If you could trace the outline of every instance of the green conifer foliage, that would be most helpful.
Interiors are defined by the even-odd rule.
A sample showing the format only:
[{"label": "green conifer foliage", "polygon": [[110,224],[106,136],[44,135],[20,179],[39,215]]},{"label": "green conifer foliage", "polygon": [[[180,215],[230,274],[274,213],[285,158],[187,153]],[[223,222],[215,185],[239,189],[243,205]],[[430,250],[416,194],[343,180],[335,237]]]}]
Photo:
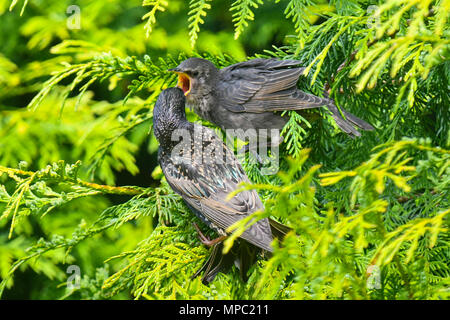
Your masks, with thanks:
[{"label": "green conifer foliage", "polygon": [[[206,0],[176,1],[77,1],[81,11],[81,31],[66,28],[67,10],[72,1],[12,1],[0,2],[0,297],[17,297],[27,277],[34,280],[26,298],[107,299],[449,299],[450,271],[449,201],[450,181],[450,102],[449,91],[450,65],[450,0],[395,0],[377,1],[355,0],[238,0],[227,3]],[[248,283],[242,283],[235,267],[227,274],[219,274],[209,287],[190,277],[203,263],[209,252],[199,241],[192,223],[199,222],[167,184],[155,160],[158,145],[151,131],[153,105],[162,89],[176,85],[176,75],[166,71],[192,55],[207,58],[220,67],[256,57],[301,60],[306,69],[298,84],[300,89],[322,96],[327,93],[340,106],[369,122],[377,129],[352,140],[338,129],[326,109],[284,114],[290,118],[282,132],[285,139],[280,149],[280,172],[270,176],[260,174],[260,165],[245,156],[241,160],[251,182],[237,191],[256,188],[266,208],[229,228],[233,235],[224,242],[227,251],[251,218],[271,217],[293,228],[282,243],[274,241],[274,254],[268,259],[260,259],[251,269]],[[75,265],[81,269],[79,286],[68,287],[68,267]],[[188,120],[201,121],[194,113],[188,111]],[[199,224],[204,232],[214,237],[214,232]]]}]

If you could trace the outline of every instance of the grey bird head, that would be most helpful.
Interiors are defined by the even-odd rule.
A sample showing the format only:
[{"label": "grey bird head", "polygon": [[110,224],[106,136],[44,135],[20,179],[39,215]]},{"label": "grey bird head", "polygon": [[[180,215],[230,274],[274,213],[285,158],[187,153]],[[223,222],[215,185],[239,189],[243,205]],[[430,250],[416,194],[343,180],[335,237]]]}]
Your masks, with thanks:
[{"label": "grey bird head", "polygon": [[194,96],[206,93],[205,90],[212,90],[214,87],[214,83],[218,77],[219,71],[214,64],[209,61],[208,60],[194,57],[186,60],[179,64],[176,68],[167,70],[175,72],[179,75],[177,86],[183,90],[185,97]]},{"label": "grey bird head", "polygon": [[161,144],[170,142],[172,133],[175,129],[179,128],[182,123],[186,122],[185,105],[185,97],[182,90],[178,88],[169,88],[162,91],[158,97],[153,112],[153,128],[155,136],[160,143]]}]

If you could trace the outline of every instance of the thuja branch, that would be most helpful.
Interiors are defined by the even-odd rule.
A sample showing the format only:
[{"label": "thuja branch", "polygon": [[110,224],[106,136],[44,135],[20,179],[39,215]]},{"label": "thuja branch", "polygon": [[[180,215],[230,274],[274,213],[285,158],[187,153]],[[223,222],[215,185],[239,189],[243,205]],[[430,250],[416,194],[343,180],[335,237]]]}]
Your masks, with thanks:
[{"label": "thuja branch", "polygon": [[102,232],[114,225],[115,221],[107,221],[102,223],[101,219],[99,219],[86,229],[78,229],[74,232],[74,236],[72,239],[56,238],[49,241],[41,240],[27,250],[32,253],[21,258],[14,263],[0,284],[0,298],[1,298],[8,282],[19,267],[25,263],[35,258],[38,258],[47,252],[62,248],[67,248],[66,256],[68,255],[71,248],[94,235]]},{"label": "thuja branch", "polygon": [[[77,185],[89,188],[95,190],[99,191],[101,193],[105,194],[128,195],[137,195],[146,193],[148,189],[134,186],[115,186],[103,185],[95,183],[85,181],[78,178],[73,179],[75,180],[66,179],[62,180],[65,182],[73,185]],[[23,176],[36,178],[38,171],[36,172],[0,166],[0,173],[4,173],[15,180],[21,179],[17,176]]]},{"label": "thuja branch", "polygon": [[116,186],[102,185],[88,182],[78,179],[77,182],[79,185],[100,191],[102,193],[106,194],[129,195],[137,195],[146,193],[146,189],[144,188],[137,187],[123,186]]}]

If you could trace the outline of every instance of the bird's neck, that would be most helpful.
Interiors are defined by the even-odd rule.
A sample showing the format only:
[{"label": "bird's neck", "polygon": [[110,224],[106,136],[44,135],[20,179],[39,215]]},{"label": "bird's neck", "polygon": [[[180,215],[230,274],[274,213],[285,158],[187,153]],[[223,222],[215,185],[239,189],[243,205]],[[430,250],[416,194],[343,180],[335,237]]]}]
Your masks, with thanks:
[{"label": "bird's neck", "polygon": [[215,91],[210,91],[206,92],[197,92],[194,94],[187,96],[187,107],[192,110],[203,119],[211,122],[213,117],[212,113],[215,110],[214,105],[217,100]]},{"label": "bird's neck", "polygon": [[193,125],[191,122],[187,121],[186,117],[174,116],[169,116],[161,119],[157,119],[154,123],[154,129],[155,135],[160,144],[161,147],[166,150],[169,151],[180,142],[180,136],[184,136],[193,129]]}]

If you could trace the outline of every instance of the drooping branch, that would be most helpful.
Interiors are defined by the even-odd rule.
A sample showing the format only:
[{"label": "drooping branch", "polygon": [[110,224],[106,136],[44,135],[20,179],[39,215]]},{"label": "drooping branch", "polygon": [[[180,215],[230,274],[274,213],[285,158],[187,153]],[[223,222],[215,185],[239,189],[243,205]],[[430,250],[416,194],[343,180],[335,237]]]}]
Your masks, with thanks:
[{"label": "drooping branch", "polygon": [[[139,187],[135,186],[115,186],[103,185],[91,182],[87,182],[78,178],[74,181],[68,180],[63,181],[73,185],[77,185],[89,188],[95,190],[99,191],[104,194],[129,195],[137,195],[146,193],[146,188]],[[7,173],[10,177],[19,176],[25,176],[30,177],[36,174],[35,172],[1,166],[0,167],[0,173]]]}]

